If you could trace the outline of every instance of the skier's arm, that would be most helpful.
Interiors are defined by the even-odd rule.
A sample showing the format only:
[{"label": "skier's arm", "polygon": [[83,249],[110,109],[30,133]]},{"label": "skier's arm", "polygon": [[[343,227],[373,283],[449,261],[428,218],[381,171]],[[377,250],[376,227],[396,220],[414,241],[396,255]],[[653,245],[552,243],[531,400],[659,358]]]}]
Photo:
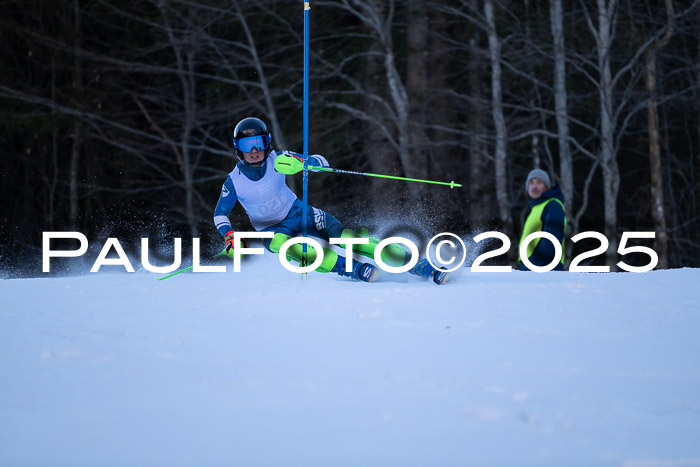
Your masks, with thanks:
[{"label": "skier's arm", "polygon": [[[543,224],[542,231],[547,232],[555,236],[560,245],[564,236],[565,230],[565,214],[564,210],[560,204],[556,202],[550,202],[545,208],[543,214]],[[555,253],[554,245],[549,240],[541,239],[529,259],[535,266],[546,266],[554,259]]]},{"label": "skier's arm", "polygon": [[230,178],[227,178],[223,185],[221,193],[214,212],[214,225],[224,238],[228,232],[232,230],[229,218],[230,213],[237,202],[237,195],[233,183]]}]

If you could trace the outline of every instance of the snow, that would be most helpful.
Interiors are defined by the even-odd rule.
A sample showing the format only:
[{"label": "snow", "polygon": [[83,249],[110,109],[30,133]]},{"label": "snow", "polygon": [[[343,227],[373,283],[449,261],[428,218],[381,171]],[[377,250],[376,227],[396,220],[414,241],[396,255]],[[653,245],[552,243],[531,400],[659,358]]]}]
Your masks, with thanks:
[{"label": "snow", "polygon": [[374,284],[358,283],[336,275],[311,273],[306,281],[282,268],[273,255],[245,262],[242,273],[184,273],[160,282],[149,272],[123,273],[123,267],[107,266],[97,273],[70,277],[0,280],[0,466],[165,466],[206,465],[285,466],[567,465],[700,466],[700,269],[681,269],[636,274],[526,273],[463,273],[443,287],[412,277],[396,276]]}]

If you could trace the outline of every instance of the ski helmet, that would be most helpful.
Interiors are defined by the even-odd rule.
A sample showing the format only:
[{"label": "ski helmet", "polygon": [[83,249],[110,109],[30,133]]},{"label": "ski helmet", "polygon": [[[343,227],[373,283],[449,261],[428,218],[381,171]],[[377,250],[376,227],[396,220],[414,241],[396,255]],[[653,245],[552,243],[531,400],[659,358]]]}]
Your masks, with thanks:
[{"label": "ski helmet", "polygon": [[253,148],[263,152],[263,149],[266,157],[272,149],[271,144],[271,135],[267,128],[266,124],[260,119],[253,117],[248,117],[241,120],[235,127],[233,137],[233,142],[237,157],[243,162],[247,164],[243,155],[244,152],[251,152]]}]

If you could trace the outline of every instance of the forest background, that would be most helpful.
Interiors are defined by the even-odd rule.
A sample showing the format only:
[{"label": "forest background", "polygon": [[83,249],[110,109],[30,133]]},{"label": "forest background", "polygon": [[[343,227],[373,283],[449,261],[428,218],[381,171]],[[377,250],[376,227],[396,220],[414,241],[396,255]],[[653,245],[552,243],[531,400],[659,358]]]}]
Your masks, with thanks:
[{"label": "forest background", "polygon": [[[524,177],[534,167],[546,169],[565,194],[568,220],[567,259],[598,244],[570,241],[571,235],[590,230],[606,234],[611,246],[588,264],[615,264],[622,231],[654,231],[660,267],[699,267],[700,259],[700,1],[656,0],[506,1],[320,0],[310,3],[310,153],[324,154],[335,168],[462,183],[463,189],[333,174],[310,174],[310,202],[340,218],[349,228],[367,227],[380,233],[410,231],[429,236],[444,230],[466,236],[492,229],[508,234],[516,247],[528,205]],[[211,220],[223,181],[236,162],[231,143],[233,126],[241,118],[255,115],[269,122],[275,148],[302,151],[303,55],[303,2],[276,0],[134,1],[118,0],[3,0],[0,22],[0,91],[1,197],[0,263],[6,276],[40,274],[42,231],[81,231],[100,247],[108,237],[118,237],[125,247],[138,249],[140,236],[148,236],[165,255],[174,237],[201,237],[216,253],[222,241]],[[253,230],[242,208],[235,208],[230,219],[236,230]],[[301,176],[289,177],[290,184],[301,197]],[[514,246],[502,262],[516,260]]]}]

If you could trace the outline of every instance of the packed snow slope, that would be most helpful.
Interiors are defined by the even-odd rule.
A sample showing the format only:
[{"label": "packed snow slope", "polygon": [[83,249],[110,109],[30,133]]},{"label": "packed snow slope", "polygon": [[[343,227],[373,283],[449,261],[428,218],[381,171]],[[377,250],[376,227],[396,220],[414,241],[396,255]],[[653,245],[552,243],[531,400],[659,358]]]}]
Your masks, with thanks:
[{"label": "packed snow slope", "polygon": [[109,266],[89,276],[0,280],[0,466],[345,466],[591,465],[666,466],[700,466],[700,269],[607,274],[555,273],[463,273],[443,287],[412,277],[395,276],[374,284],[358,283],[332,274],[310,274],[306,281],[282,268],[272,254],[245,263],[242,273],[186,273],[158,282],[155,274],[113,272],[124,268]]}]

